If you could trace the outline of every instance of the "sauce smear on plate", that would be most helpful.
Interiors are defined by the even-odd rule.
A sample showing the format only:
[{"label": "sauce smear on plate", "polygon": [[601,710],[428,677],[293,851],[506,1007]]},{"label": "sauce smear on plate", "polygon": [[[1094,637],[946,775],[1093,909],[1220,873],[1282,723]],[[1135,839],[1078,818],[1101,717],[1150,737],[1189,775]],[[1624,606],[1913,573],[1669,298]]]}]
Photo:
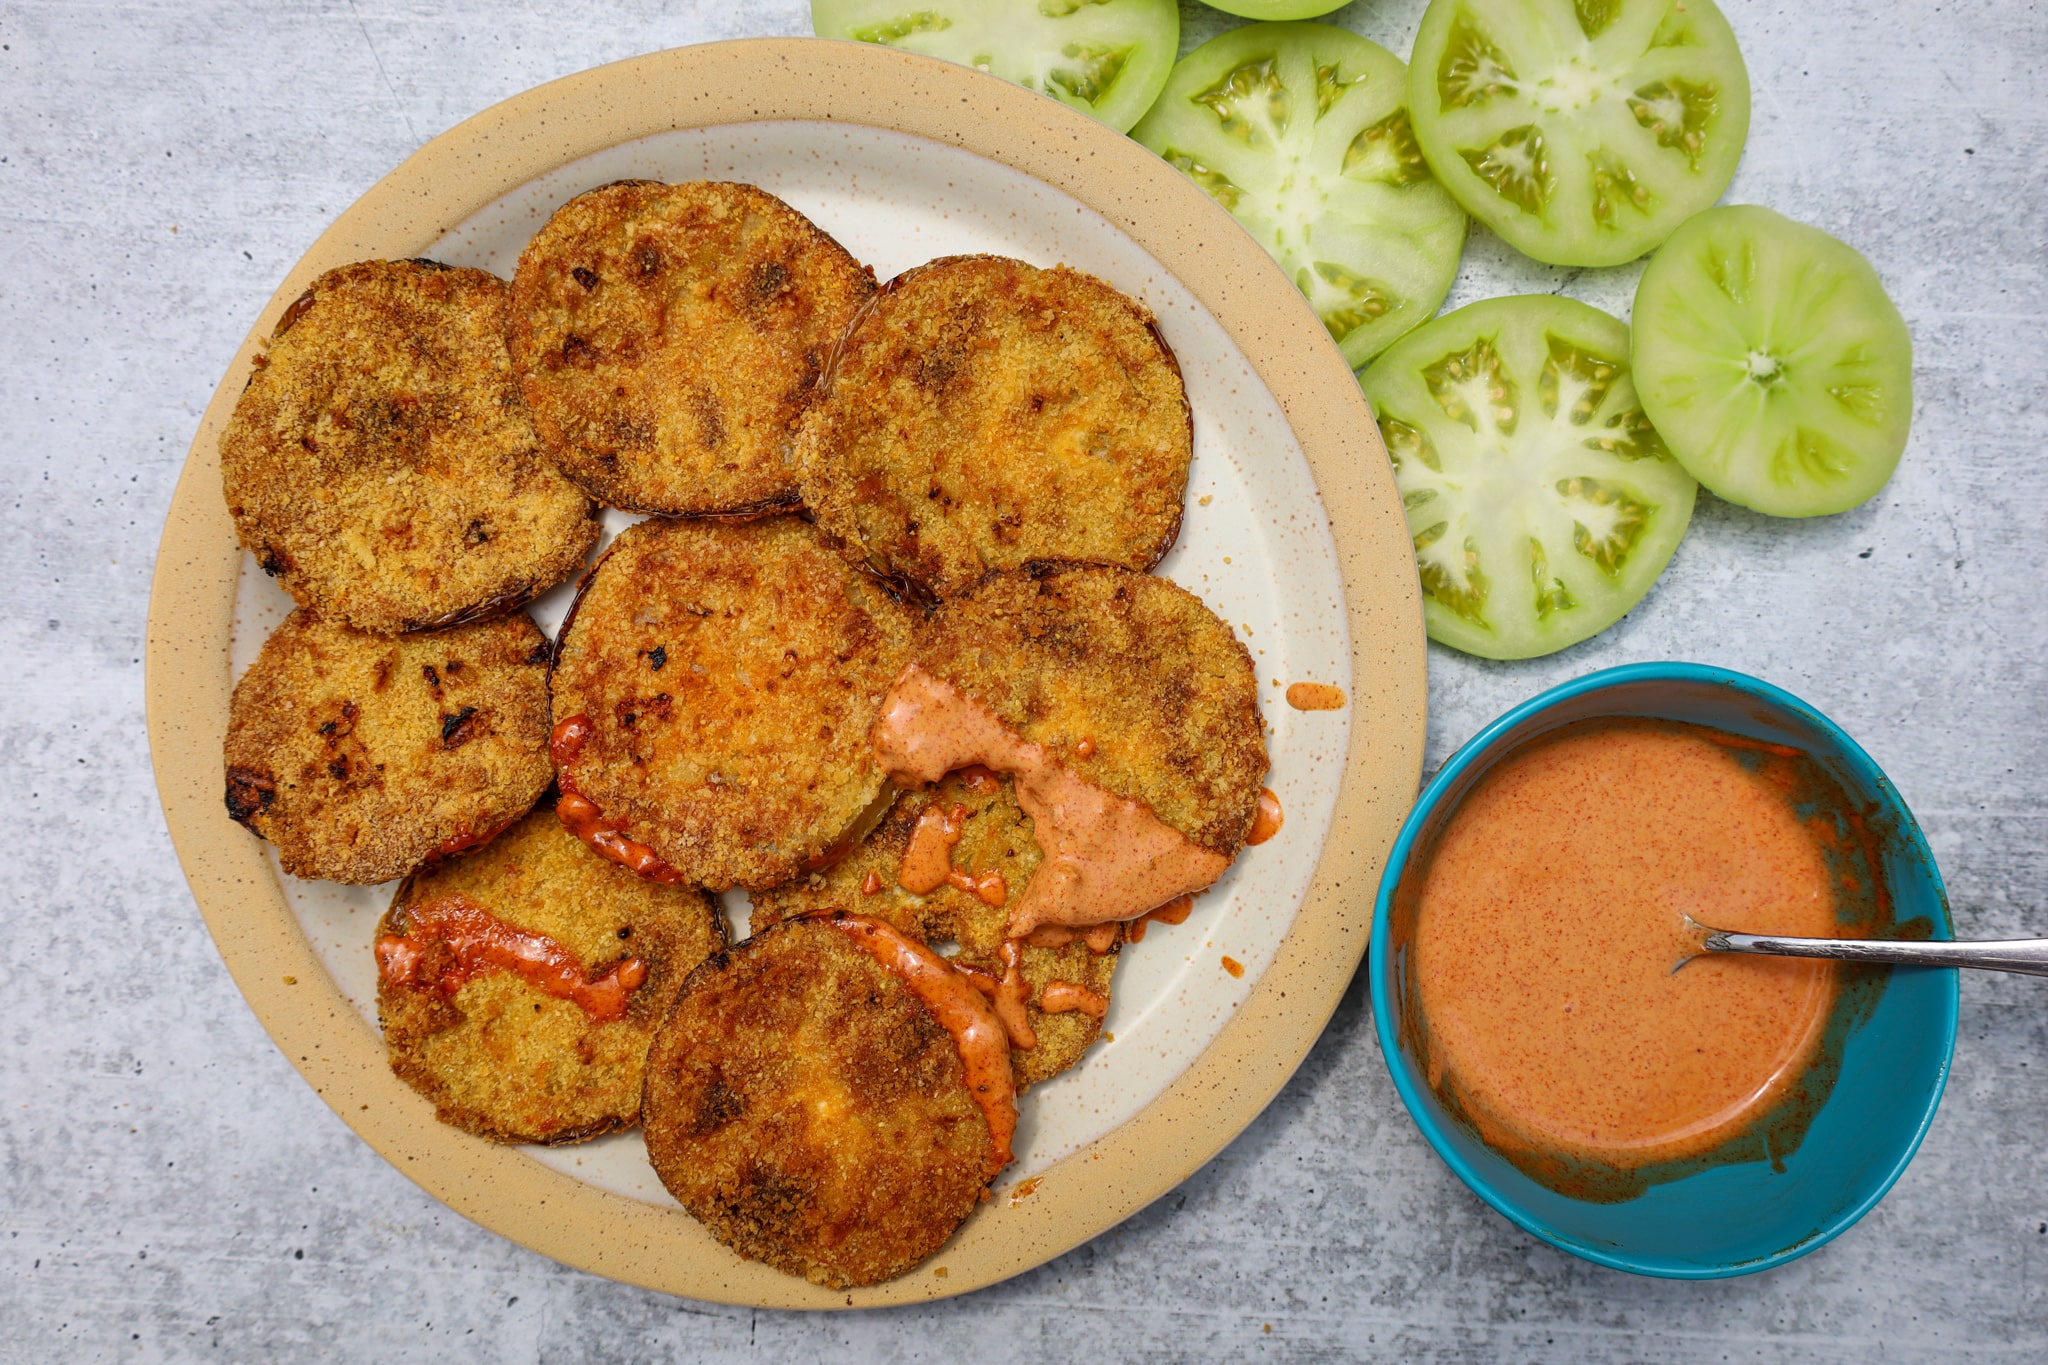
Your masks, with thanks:
[{"label": "sauce smear on plate", "polygon": [[1724,929],[1808,936],[1859,936],[1857,909],[1882,893],[1843,835],[1861,819],[1828,809],[1834,787],[1801,752],[1691,725],[1617,719],[1575,726],[1508,757],[1473,788],[1450,820],[1421,881],[1410,965],[1432,1087],[1493,1147],[1537,1179],[1574,1194],[1558,1173],[1589,1167],[1624,1172],[1706,1156],[1752,1128],[1799,1091],[1820,1052],[1842,983],[1835,963],[1782,959],[1697,956],[1681,915]]}]

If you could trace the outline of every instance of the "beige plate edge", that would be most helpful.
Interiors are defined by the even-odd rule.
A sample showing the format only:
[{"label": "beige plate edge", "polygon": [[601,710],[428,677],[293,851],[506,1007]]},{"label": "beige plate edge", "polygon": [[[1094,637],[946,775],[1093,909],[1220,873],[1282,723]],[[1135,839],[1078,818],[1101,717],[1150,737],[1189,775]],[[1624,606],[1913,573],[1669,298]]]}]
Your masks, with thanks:
[{"label": "beige plate edge", "polygon": [[[165,818],[198,906],[235,981],[273,1039],[320,1096],[372,1147],[434,1197],[481,1225],[561,1262],[604,1276],[691,1298],[765,1307],[865,1307],[937,1299],[997,1282],[1047,1261],[1116,1225],[1198,1169],[1257,1116],[1303,1060],[1339,1001],[1367,947],[1377,877],[1418,786],[1425,730],[1425,638],[1406,522],[1371,414],[1347,367],[1283,272],[1208,196],[1142,147],[1060,104],[972,70],[868,44],[766,38],[670,50],[578,73],[511,98],[430,141],[342,214],[289,273],[258,319],[203,415],[169,510],[153,579],[144,668],[148,735]],[[325,972],[294,918],[259,844],[225,817],[220,772],[229,697],[229,643],[240,553],[220,492],[217,441],[257,350],[282,311],[323,270],[355,259],[411,257],[472,213],[529,179],[608,146],[676,128],[787,119],[843,122],[911,133],[1011,166],[1069,193],[1114,222],[1183,282],[1222,324],[1274,394],[1307,455],[1338,546],[1353,646],[1352,733],[1333,823],[1306,899],[1274,962],[1222,1033],[1165,1093],[1131,1121],[1051,1169],[1030,1199],[987,1205],[928,1263],[886,1284],[838,1294],[731,1256],[686,1216],[599,1190],[434,1121],[430,1106],[390,1073],[381,1047]]]}]

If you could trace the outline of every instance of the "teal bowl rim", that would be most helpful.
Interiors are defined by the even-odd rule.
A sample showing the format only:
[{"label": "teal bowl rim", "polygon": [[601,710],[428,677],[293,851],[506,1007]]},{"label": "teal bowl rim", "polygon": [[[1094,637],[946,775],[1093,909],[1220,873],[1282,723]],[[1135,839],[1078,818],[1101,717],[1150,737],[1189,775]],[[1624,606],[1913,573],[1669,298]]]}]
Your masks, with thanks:
[{"label": "teal bowl rim", "polygon": [[[1936,1114],[1951,1069],[1959,1019],[1959,982],[1955,969],[1945,969],[1950,978],[1940,1022],[1942,1061],[1917,1126],[1892,1167],[1865,1198],[1798,1242],[1765,1256],[1717,1265],[1679,1265],[1639,1258],[1572,1240],[1528,1213],[1470,1165],[1452,1145],[1404,1057],[1395,1034],[1388,947],[1390,902],[1419,831],[1453,784],[1506,733],[1564,701],[1626,683],[1705,683],[1755,697],[1805,720],[1874,788],[1888,793],[1902,816],[1901,830],[1928,869],[1937,891],[1943,891],[1939,870],[1917,822],[1879,766],[1847,733],[1807,702],[1759,678],[1715,666],[1680,662],[1652,662],[1610,667],[1555,686],[1505,712],[1459,748],[1424,788],[1397,836],[1377,890],[1367,966],[1376,1034],[1387,1068],[1410,1116],[1440,1158],[1484,1201],[1523,1230],[1572,1255],[1615,1269],[1656,1278],[1694,1280],[1729,1278],[1770,1269],[1811,1252],[1853,1226],[1888,1193],[1915,1156]],[[1952,932],[1947,925],[1937,925],[1937,938]]]}]

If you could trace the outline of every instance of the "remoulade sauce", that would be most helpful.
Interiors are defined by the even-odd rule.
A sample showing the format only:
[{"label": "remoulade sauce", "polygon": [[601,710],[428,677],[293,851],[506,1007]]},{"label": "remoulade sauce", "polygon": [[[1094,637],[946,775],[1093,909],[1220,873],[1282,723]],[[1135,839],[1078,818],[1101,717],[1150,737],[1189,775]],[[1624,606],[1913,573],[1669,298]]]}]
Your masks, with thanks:
[{"label": "remoulade sauce", "polygon": [[1229,867],[1229,859],[1186,838],[1141,802],[1121,798],[1077,776],[1044,747],[1012,733],[984,704],[913,663],[900,674],[885,697],[871,736],[876,756],[898,785],[909,787],[934,783],[948,772],[973,765],[1012,775],[1019,804],[1031,818],[1043,858],[1039,868],[1009,904],[1008,936],[1017,940],[1046,924],[1080,928],[1134,918],[1180,895],[1207,888]]},{"label": "remoulade sauce", "polygon": [[829,912],[816,918],[848,934],[910,989],[953,1036],[963,1063],[968,1088],[988,1123],[994,1150],[989,1178],[1012,1160],[1012,1143],[1017,1121],[1015,1086],[1006,1031],[968,977],[927,948],[880,920],[865,916]]},{"label": "remoulade sauce", "polygon": [[[547,995],[575,1002],[597,1023],[624,1018],[631,993],[646,981],[647,964],[635,957],[615,964],[605,975],[592,980],[572,951],[547,934],[515,928],[468,899],[454,895],[405,911],[411,927],[406,935],[386,934],[376,941],[375,952],[380,978],[390,985],[432,990],[450,999],[475,977],[503,970],[513,971]],[[445,946],[447,953],[432,953],[435,945]]]},{"label": "remoulade sauce", "polygon": [[556,807],[557,818],[569,831],[602,856],[650,880],[666,883],[681,883],[683,875],[647,845],[631,839],[611,821],[607,820],[600,808],[577,789],[569,768],[594,730],[588,716],[579,714],[557,723],[550,738],[550,754],[555,767],[559,797]]},{"label": "remoulade sauce", "polygon": [[1432,1089],[1487,1143],[1541,1182],[1582,1198],[1625,1199],[1687,1160],[1781,1157],[1806,1131],[1793,1111],[1816,1102],[1808,1079],[1823,1048],[1843,980],[1835,963],[1781,958],[1698,956],[1680,915],[1733,931],[1836,937],[1867,935],[1885,905],[1874,852],[1864,844],[1860,810],[1801,752],[1676,722],[1612,720],[1580,723],[1507,757],[1465,795],[1423,868],[1418,891],[1398,893],[1396,916],[1412,916],[1410,1005]]}]

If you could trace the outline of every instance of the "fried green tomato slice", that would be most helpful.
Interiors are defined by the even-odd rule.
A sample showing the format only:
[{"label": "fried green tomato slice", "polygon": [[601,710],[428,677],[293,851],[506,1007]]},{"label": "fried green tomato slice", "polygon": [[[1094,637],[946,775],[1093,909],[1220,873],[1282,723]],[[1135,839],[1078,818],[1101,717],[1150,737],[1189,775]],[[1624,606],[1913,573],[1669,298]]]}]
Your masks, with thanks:
[{"label": "fried green tomato slice", "polygon": [[227,812],[276,848],[282,867],[294,876],[370,885],[406,875],[428,858],[475,845],[526,813],[545,791],[552,773],[547,750],[546,639],[524,613],[440,631],[393,637],[358,631],[301,608],[276,629],[233,692],[225,748]]},{"label": "fried green tomato slice", "polygon": [[1122,132],[1138,121],[1157,96],[1179,48],[1179,8],[1174,0],[946,0],[811,0],[812,25],[817,36],[878,43],[968,65],[1058,100]]},{"label": "fried green tomato slice", "polygon": [[723,1243],[742,1256],[834,1288],[876,1283],[909,1269],[938,1249],[981,1200],[998,1160],[989,1122],[975,1099],[956,1039],[903,979],[826,920],[792,920],[712,957],[693,973],[649,1053],[643,1117],[649,1160],[668,1191]]},{"label": "fried green tomato slice", "polygon": [[1853,248],[1821,231],[1756,206],[1730,206],[1702,212],[1679,229],[1646,268],[1635,298],[1631,353],[1643,406],[1679,461],[1719,497],[1771,515],[1803,517],[1841,512],[1865,502],[1887,482],[1904,452],[1912,415],[1912,341],[1907,326],[1869,262]]},{"label": "fried green tomato slice", "polygon": [[601,501],[632,510],[684,515],[752,515],[797,504],[790,448],[830,351],[875,286],[871,272],[798,211],[755,186],[721,182],[661,183],[631,180],[592,190],[564,204],[524,249],[514,278],[509,335],[512,359],[537,427],[567,475]]},{"label": "fried green tomato slice", "polygon": [[1027,741],[1047,747],[1073,773],[1121,798],[1140,801],[1184,837],[1226,858],[1235,858],[1248,833],[1269,764],[1250,656],[1228,626],[1191,593],[1163,578],[1092,567],[1045,575],[999,574],[935,612],[915,656],[920,667],[986,705],[1004,725]]},{"label": "fried green tomato slice", "polygon": [[[751,929],[757,933],[783,920],[835,908],[881,919],[929,945],[957,944],[953,964],[977,971],[984,982],[1000,982],[1011,970],[1004,956],[1007,897],[1021,890],[1042,860],[1030,819],[1017,803],[1010,779],[981,774],[952,774],[931,789],[901,795],[877,827],[843,859],[780,888],[752,895]],[[1011,1065],[1019,1091],[1070,1069],[1098,1038],[1119,956],[1119,934],[1098,954],[1080,939],[1054,947],[1023,943],[1018,949],[1019,988],[1032,1046],[1012,1046]],[[942,823],[942,838],[952,840],[952,878],[917,892],[903,885],[907,854],[922,824]]]},{"label": "fried green tomato slice", "polygon": [[843,842],[880,799],[885,778],[869,750],[868,732],[882,695],[910,656],[917,616],[821,542],[811,527],[791,516],[748,522],[641,522],[622,533],[586,583],[563,631],[550,684],[554,725],[584,717],[588,735],[561,774],[563,787],[594,803],[610,825],[652,850],[685,882],[715,889],[772,887]]},{"label": "fried green tomato slice", "polygon": [[508,612],[578,570],[599,533],[593,505],[557,471],[532,426],[512,375],[504,338],[507,286],[489,273],[419,261],[368,261],[328,271],[287,311],[258,361],[220,442],[223,490],[241,542],[298,602],[363,629],[389,633],[445,626]]},{"label": "fried green tomato slice", "polygon": [[1295,282],[1354,369],[1437,311],[1457,271],[1467,216],[1429,173],[1410,126],[1406,67],[1391,53],[1341,28],[1319,24],[1254,24],[1225,33],[1198,48],[1176,66],[1163,95],[1132,135],[1183,171],[1243,223]]},{"label": "fried green tomato slice", "polygon": [[1547,654],[1584,640],[1613,624],[1650,590],[1674,552],[1690,520],[1697,485],[1673,457],[1643,412],[1630,377],[1628,329],[1615,318],[1576,301],[1542,295],[1485,300],[1438,319],[1396,344],[1360,377],[1373,406],[1406,508],[1420,576],[1429,636],[1468,653],[1502,660]]},{"label": "fried green tomato slice", "polygon": [[1148,310],[1096,278],[1060,266],[1046,271],[1006,257],[970,256],[937,260],[893,279],[846,338],[825,395],[808,417],[799,450],[804,501],[850,557],[919,596],[953,597],[991,570],[1061,563],[1107,563],[1143,571],[1165,554],[1178,532],[1192,452],[1191,418],[1180,373]]},{"label": "fried green tomato slice", "polygon": [[1409,106],[1420,147],[1439,180],[1466,210],[1517,249],[1543,263],[1594,268],[1625,263],[1658,246],[1687,218],[1717,201],[1736,169],[1749,127],[1750,95],[1747,71],[1728,23],[1710,0],[1544,0],[1431,0],[1410,55]]},{"label": "fried green tomato slice", "polygon": [[560,1144],[579,1141],[638,1123],[649,1043],[692,969],[725,944],[723,920],[704,891],[650,882],[595,854],[544,809],[534,811],[481,849],[429,866],[405,880],[377,928],[378,1008],[392,1070],[433,1103],[441,1121],[496,1141]]}]

